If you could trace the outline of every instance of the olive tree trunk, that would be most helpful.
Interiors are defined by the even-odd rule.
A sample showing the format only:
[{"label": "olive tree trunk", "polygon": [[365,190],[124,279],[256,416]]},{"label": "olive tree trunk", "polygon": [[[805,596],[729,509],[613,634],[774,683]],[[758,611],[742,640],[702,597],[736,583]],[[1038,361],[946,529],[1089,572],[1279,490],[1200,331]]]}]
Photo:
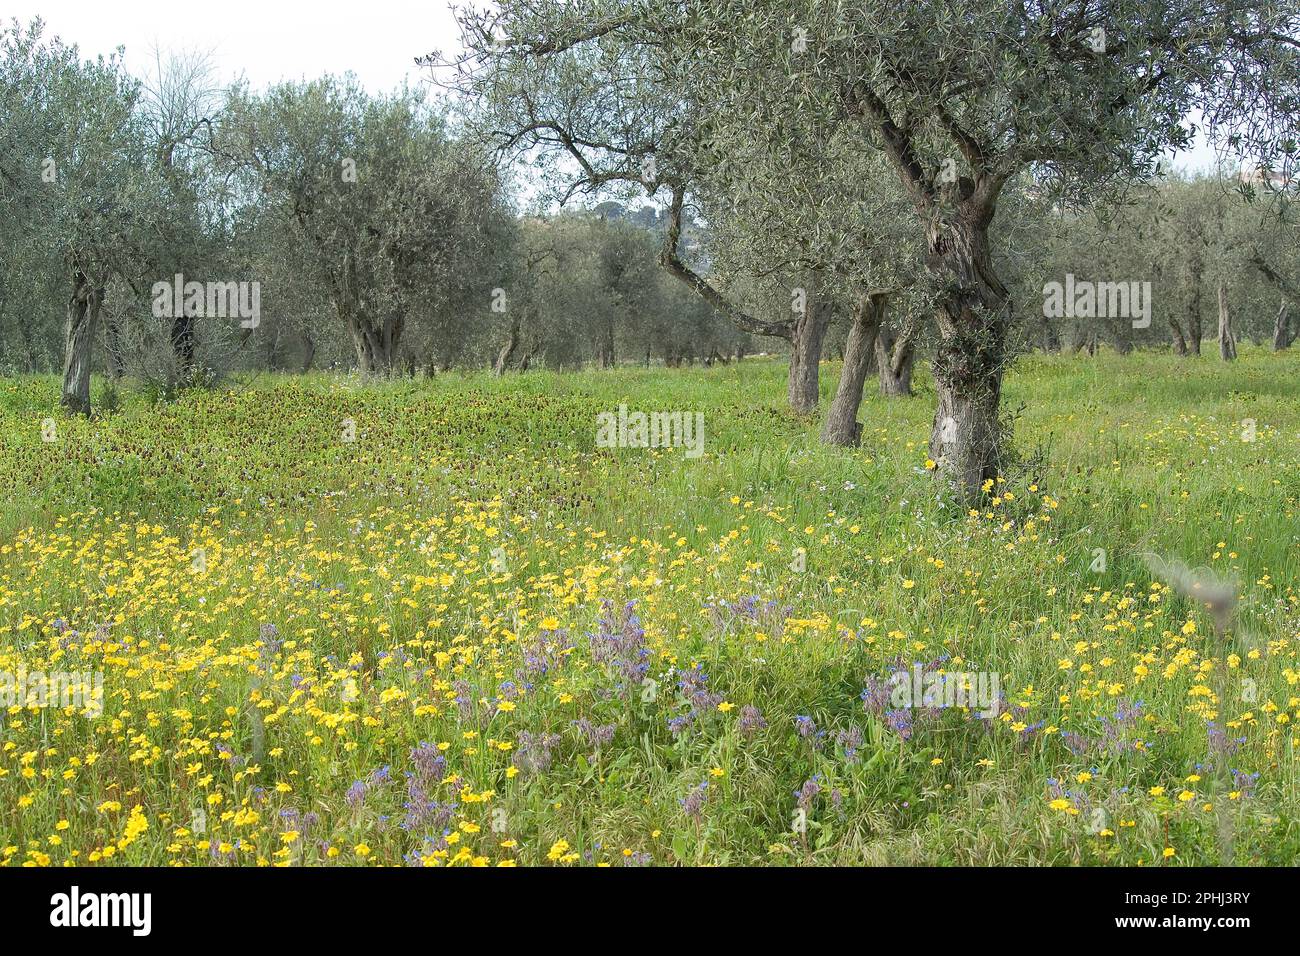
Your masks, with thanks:
[{"label": "olive tree trunk", "polygon": [[303,356],[301,370],[301,374],[306,374],[312,367],[316,351],[316,343],[312,336],[304,331],[301,335],[303,350]]},{"label": "olive tree trunk", "polygon": [[1188,307],[1187,322],[1187,342],[1190,354],[1197,356],[1201,354],[1202,323],[1201,316],[1201,273],[1199,268],[1193,268],[1191,276],[1191,296]]},{"label": "olive tree trunk", "polygon": [[887,296],[883,293],[871,293],[852,305],[851,322],[844,354],[844,363],[837,389],[821,434],[821,440],[827,444],[844,447],[856,447],[860,441],[862,427],[857,418],[878,334],[887,304]]},{"label": "olive tree trunk", "polygon": [[81,271],[74,273],[73,292],[69,300],[65,328],[65,358],[61,400],[61,405],[75,414],[89,415],[91,410],[90,389],[93,343],[105,291],[95,286]]},{"label": "olive tree trunk", "polygon": [[1041,336],[1042,350],[1046,353],[1056,353],[1061,351],[1061,339],[1056,327],[1048,318],[1044,317],[1043,322]]},{"label": "olive tree trunk", "polygon": [[509,366],[519,345],[521,326],[521,319],[517,314],[512,320],[507,341],[498,354],[493,371],[495,376],[500,377]]},{"label": "olive tree trunk", "polygon": [[170,339],[180,378],[186,378],[194,371],[196,350],[195,316],[186,314],[185,308],[178,308],[170,333]]},{"label": "olive tree trunk", "polygon": [[364,373],[388,374],[394,369],[394,362],[404,323],[400,317],[393,317],[375,322],[359,308],[350,305],[345,311],[345,320],[356,352],[359,369]]},{"label": "olive tree trunk", "polygon": [[911,333],[898,334],[887,323],[883,323],[875,342],[876,362],[878,370],[880,394],[886,397],[909,397],[913,394],[912,385],[912,376],[915,352]]},{"label": "olive tree trunk", "polygon": [[831,305],[815,293],[811,292],[802,313],[795,317],[790,340],[791,347],[788,386],[788,401],[793,411],[800,415],[809,415],[815,411],[819,401],[819,370],[823,344],[831,313]]},{"label": "olive tree trunk", "polygon": [[612,315],[606,317],[601,327],[596,350],[599,367],[603,369],[612,368],[616,363],[614,338],[614,324]]},{"label": "olive tree trunk", "polygon": [[981,207],[962,207],[952,219],[934,218],[927,229],[929,269],[945,277],[946,283],[936,314],[940,339],[932,365],[938,401],[929,446],[940,477],[947,482],[960,502],[973,503],[981,498],[984,482],[999,475],[1003,452],[999,413],[1002,378],[1006,356],[1006,341],[1010,294],[993,271],[988,231],[993,212],[988,204]]},{"label": "olive tree trunk", "polygon": [[1300,289],[1274,268],[1272,262],[1256,250],[1249,260],[1261,273],[1270,284],[1276,288],[1281,295],[1281,299],[1275,319],[1273,338],[1273,350],[1278,351],[1287,349],[1295,339],[1300,329],[1291,329],[1291,307],[1300,307]]},{"label": "olive tree trunk", "polygon": [[1232,328],[1232,322],[1228,299],[1226,282],[1220,279],[1217,290],[1219,324],[1218,329],[1218,338],[1221,358],[1224,362],[1236,359],[1237,355],[1236,341]]},{"label": "olive tree trunk", "polygon": [[126,373],[121,334],[121,316],[116,311],[110,309],[105,315],[106,361],[106,365],[109,377],[115,381],[120,380]]},{"label": "olive tree trunk", "polygon": [[1182,329],[1176,318],[1170,316],[1169,323],[1171,329],[1173,350],[1175,354],[1181,357],[1185,357],[1188,352],[1188,345]]},{"label": "olive tree trunk", "polygon": [[1295,334],[1290,327],[1290,311],[1285,300],[1280,305],[1276,316],[1273,337],[1273,351],[1280,351],[1289,348],[1295,338]]}]

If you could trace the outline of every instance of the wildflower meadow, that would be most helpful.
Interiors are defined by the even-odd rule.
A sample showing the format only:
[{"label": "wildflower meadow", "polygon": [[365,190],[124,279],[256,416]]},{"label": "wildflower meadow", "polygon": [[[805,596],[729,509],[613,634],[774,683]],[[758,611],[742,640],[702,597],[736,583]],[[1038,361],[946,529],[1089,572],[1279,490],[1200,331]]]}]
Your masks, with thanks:
[{"label": "wildflower meadow", "polygon": [[[1026,356],[1007,376],[1004,403],[1015,409],[1012,463],[972,508],[937,494],[928,449],[931,380],[921,368],[913,401],[867,394],[860,447],[830,448],[781,402],[786,363],[760,357],[725,366],[377,381],[336,374],[255,376],[238,388],[189,391],[167,404],[131,388],[91,420],[54,412],[59,382],[48,375],[0,379],[0,695],[0,866],[218,866],[1119,865],[1288,864],[1296,858],[1300,493],[1300,356],[1244,346],[1236,363],[1189,365],[1170,355]],[[702,450],[600,441],[594,410],[624,406],[701,416]],[[823,390],[833,389],[840,365],[823,363]]]}]

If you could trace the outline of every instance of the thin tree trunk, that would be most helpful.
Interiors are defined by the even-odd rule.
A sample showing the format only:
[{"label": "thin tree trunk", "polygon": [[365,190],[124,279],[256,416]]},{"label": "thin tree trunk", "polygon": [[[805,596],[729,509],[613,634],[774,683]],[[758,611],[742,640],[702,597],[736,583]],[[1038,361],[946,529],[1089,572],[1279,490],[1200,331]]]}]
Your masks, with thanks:
[{"label": "thin tree trunk", "polygon": [[1059,334],[1055,326],[1048,318],[1044,317],[1043,321],[1042,338],[1042,348],[1045,353],[1055,353],[1061,351],[1061,342]]},{"label": "thin tree trunk", "polygon": [[1201,352],[1202,325],[1201,316],[1201,273],[1199,268],[1194,267],[1191,275],[1192,293],[1188,308],[1188,318],[1187,341],[1191,354],[1200,356]]},{"label": "thin tree trunk", "polygon": [[38,361],[33,332],[33,323],[20,321],[18,325],[20,329],[24,345],[24,349],[27,359],[27,373],[33,374],[42,369],[43,362]]},{"label": "thin tree trunk", "polygon": [[1169,320],[1172,336],[1172,343],[1175,354],[1181,357],[1185,357],[1188,352],[1188,345],[1182,329],[1176,318],[1170,316]]},{"label": "thin tree trunk", "polygon": [[170,339],[179,374],[182,379],[187,379],[194,370],[196,349],[195,344],[195,317],[185,314],[184,307],[178,307],[170,333]]},{"label": "thin tree trunk", "polygon": [[821,434],[821,440],[827,444],[843,447],[855,447],[859,444],[862,426],[857,420],[871,358],[887,303],[887,295],[883,293],[871,293],[855,303],[852,309],[851,324],[846,342],[844,363],[837,389]]},{"label": "thin tree trunk", "polygon": [[494,375],[500,377],[508,367],[518,347],[521,327],[521,319],[517,314],[512,320],[508,340],[499,353],[494,368]]},{"label": "thin tree trunk", "polygon": [[1290,328],[1290,312],[1284,300],[1280,305],[1276,316],[1273,337],[1273,351],[1280,351],[1289,348],[1294,338]]},{"label": "thin tree trunk", "polygon": [[611,315],[603,324],[600,333],[600,340],[597,350],[598,366],[603,369],[612,368],[615,364],[614,325]]},{"label": "thin tree trunk", "polygon": [[125,362],[121,338],[121,317],[111,309],[105,317],[106,354],[107,360],[106,365],[109,376],[112,380],[117,381],[121,379],[125,373]]},{"label": "thin tree trunk", "polygon": [[91,411],[90,396],[90,385],[93,341],[104,294],[103,289],[96,288],[81,271],[74,273],[73,292],[69,300],[65,328],[65,358],[61,405],[73,413],[89,416]]},{"label": "thin tree trunk", "polygon": [[1219,325],[1218,338],[1221,357],[1222,361],[1230,361],[1236,359],[1237,355],[1236,343],[1232,328],[1231,315],[1228,300],[1226,281],[1220,279],[1217,290]]},{"label": "thin tree trunk", "polygon": [[305,353],[302,364],[301,373],[305,374],[311,369],[316,351],[316,345],[314,340],[308,333],[304,332],[302,336]]},{"label": "thin tree trunk", "polygon": [[268,368],[273,371],[279,371],[283,369],[284,352],[281,335],[282,329],[280,324],[276,322],[274,334],[266,337],[266,360]]}]

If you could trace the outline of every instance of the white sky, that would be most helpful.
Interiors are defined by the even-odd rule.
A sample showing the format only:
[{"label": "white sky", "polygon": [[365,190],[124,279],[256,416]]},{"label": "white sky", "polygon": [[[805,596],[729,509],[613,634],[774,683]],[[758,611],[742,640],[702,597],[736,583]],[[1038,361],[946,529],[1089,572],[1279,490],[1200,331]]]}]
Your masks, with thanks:
[{"label": "white sky", "polygon": [[[16,18],[24,24],[39,15],[47,24],[46,33],[78,45],[84,58],[110,53],[119,45],[126,47],[126,68],[141,78],[151,72],[154,46],[164,52],[209,51],[220,79],[229,81],[243,74],[255,89],[284,80],[296,81],[352,71],[370,92],[390,92],[405,79],[417,86],[426,72],[414,67],[413,58],[436,50],[449,53],[459,48],[459,35],[447,0],[216,0],[201,4],[183,0],[6,0],[0,18]],[[1175,158],[1180,167],[1207,169],[1213,165],[1213,151],[1201,141],[1192,151]]]},{"label": "white sky", "polygon": [[406,77],[414,87],[423,73],[412,64],[415,57],[436,50],[459,49],[459,34],[446,0],[207,0],[6,0],[0,8],[0,17],[26,23],[38,15],[47,23],[46,33],[78,45],[84,59],[112,52],[119,44],[126,48],[126,67],[140,77],[150,70],[154,45],[166,51],[209,50],[223,81],[244,74],[255,89],[283,80],[313,79],[327,73],[341,74],[351,69],[370,92],[392,91]]}]

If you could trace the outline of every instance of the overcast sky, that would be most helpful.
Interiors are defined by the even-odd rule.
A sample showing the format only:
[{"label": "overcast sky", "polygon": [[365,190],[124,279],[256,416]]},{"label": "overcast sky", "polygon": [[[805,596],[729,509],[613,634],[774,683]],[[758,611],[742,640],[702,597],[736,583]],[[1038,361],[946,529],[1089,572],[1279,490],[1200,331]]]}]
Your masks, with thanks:
[{"label": "overcast sky", "polygon": [[327,73],[341,74],[351,69],[371,92],[390,91],[407,78],[414,85],[423,73],[412,64],[415,57],[435,50],[459,49],[458,33],[446,0],[313,0],[309,3],[280,0],[211,0],[199,3],[170,0],[5,0],[0,6],[0,17],[26,22],[39,15],[47,24],[46,32],[78,45],[84,58],[111,53],[119,44],[126,48],[126,66],[139,77],[149,70],[155,44],[164,51],[209,50],[223,80],[244,74],[255,88],[284,80],[312,79]]},{"label": "overcast sky", "polygon": [[[413,59],[436,49],[445,52],[459,49],[459,37],[447,0],[289,0],[211,0],[202,4],[160,0],[5,0],[1,16],[26,22],[38,15],[47,22],[47,32],[79,46],[83,57],[110,53],[119,45],[126,47],[126,66],[139,77],[149,74],[155,45],[165,52],[208,51],[224,81],[244,74],[255,89],[283,80],[300,80],[352,71],[370,92],[390,92],[406,78],[414,87],[425,73],[414,66]],[[1213,165],[1213,151],[1203,144],[1176,159],[1179,166],[1207,169]]]}]

